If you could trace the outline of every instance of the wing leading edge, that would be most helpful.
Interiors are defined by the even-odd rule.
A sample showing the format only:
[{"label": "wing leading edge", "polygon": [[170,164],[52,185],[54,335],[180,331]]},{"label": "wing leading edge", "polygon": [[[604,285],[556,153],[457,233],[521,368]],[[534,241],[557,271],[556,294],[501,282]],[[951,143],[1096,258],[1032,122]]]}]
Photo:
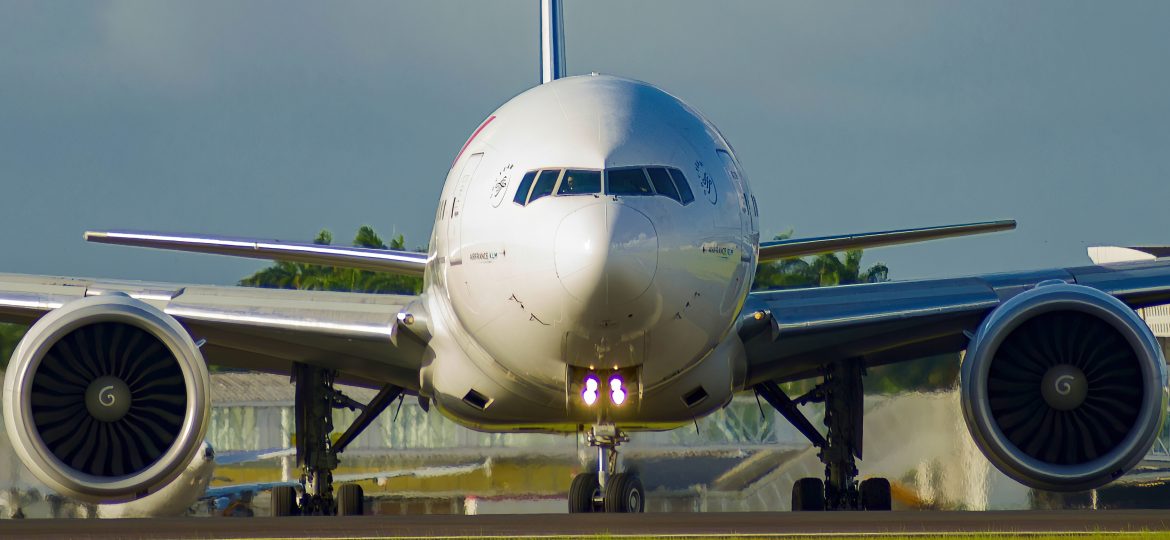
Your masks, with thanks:
[{"label": "wing leading edge", "polygon": [[299,243],[231,237],[163,233],[140,231],[114,230],[110,231],[86,231],[85,238],[88,242],[223,255],[258,259],[275,260],[351,268],[418,276],[422,276],[428,259],[427,253]]},{"label": "wing leading edge", "polygon": [[1017,226],[1014,220],[997,221],[866,233],[764,242],[759,245],[759,261],[767,261],[854,249],[860,249],[987,233],[1010,230]]},{"label": "wing leading edge", "polygon": [[990,312],[1008,299],[1043,282],[1057,280],[1092,287],[1114,296],[1134,308],[1170,303],[1170,260],[1151,261],[955,278],[789,290],[751,292],[738,327],[748,357],[747,387],[766,381],[790,381],[815,376],[820,366],[842,359],[863,358],[867,366],[880,365],[966,349],[970,335]]},{"label": "wing leading edge", "polygon": [[[288,374],[293,361],[338,370],[340,381],[377,388],[389,382],[408,390],[417,390],[426,347],[423,309],[416,296],[193,285],[5,274],[0,274],[0,321],[30,324],[47,312],[84,297],[121,293],[151,304],[180,321],[196,339],[206,340],[201,352],[210,364]],[[415,321],[414,326],[403,325],[403,319]]]}]

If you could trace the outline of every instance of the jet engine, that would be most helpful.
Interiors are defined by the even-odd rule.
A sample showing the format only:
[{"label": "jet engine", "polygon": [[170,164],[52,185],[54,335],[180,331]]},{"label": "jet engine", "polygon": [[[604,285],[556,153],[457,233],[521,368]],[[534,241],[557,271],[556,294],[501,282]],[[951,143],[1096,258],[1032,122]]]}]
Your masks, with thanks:
[{"label": "jet engine", "polygon": [[1099,487],[1119,477],[1137,464],[1147,454],[1159,432],[1166,409],[1167,397],[1165,359],[1151,331],[1133,310],[1115,298],[1094,288],[1055,281],[1045,282],[1006,301],[986,318],[970,343],[961,371],[962,410],[975,443],[993,464],[1005,474],[1030,487],[1056,491],[1076,491]]},{"label": "jet engine", "polygon": [[78,299],[48,313],[33,325],[14,351],[4,381],[4,420],[15,450],[25,465],[45,484],[65,495],[93,502],[114,502],[132,500],[156,491],[175,479],[191,461],[202,445],[209,417],[209,377],[203,357],[188,333],[174,318],[146,303],[119,293]]}]

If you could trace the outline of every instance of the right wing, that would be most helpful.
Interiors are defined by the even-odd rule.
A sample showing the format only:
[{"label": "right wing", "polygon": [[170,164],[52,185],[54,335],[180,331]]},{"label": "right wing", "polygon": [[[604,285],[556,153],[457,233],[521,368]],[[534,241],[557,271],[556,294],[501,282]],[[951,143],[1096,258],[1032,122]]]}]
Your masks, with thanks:
[{"label": "right wing", "polygon": [[864,358],[869,367],[965,349],[972,335],[989,312],[1008,299],[1043,282],[1055,280],[1088,286],[1112,295],[1134,309],[1170,303],[1170,260],[1161,260],[955,278],[751,292],[744,307],[738,328],[748,356],[747,388],[768,381],[783,382],[817,376],[819,368],[831,362],[851,358]]},{"label": "right wing", "polygon": [[337,370],[343,374],[338,380],[377,388],[388,382],[409,390],[417,390],[428,337],[423,306],[417,296],[272,289],[228,286],[212,286],[0,274],[0,321],[29,324],[48,312],[78,298],[121,292],[158,307],[181,322],[196,340],[206,340],[201,350],[209,364],[288,374],[294,361]]}]

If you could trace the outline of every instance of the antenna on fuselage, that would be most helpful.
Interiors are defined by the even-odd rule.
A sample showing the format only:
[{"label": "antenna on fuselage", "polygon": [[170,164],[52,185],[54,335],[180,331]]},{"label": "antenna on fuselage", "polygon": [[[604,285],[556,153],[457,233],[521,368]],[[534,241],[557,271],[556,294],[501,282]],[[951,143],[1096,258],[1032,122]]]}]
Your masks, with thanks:
[{"label": "antenna on fuselage", "polygon": [[541,84],[547,83],[565,76],[564,33],[563,29],[562,2],[558,0],[540,0],[540,78]]}]

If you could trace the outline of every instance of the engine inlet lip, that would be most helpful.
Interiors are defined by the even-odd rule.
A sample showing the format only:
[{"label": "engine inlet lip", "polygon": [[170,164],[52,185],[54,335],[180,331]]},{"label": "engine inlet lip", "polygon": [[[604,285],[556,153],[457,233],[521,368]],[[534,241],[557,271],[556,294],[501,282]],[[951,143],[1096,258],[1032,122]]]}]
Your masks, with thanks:
[{"label": "engine inlet lip", "polygon": [[[209,416],[209,379],[206,370],[193,367],[204,365],[204,360],[185,329],[172,317],[142,301],[119,295],[105,295],[78,299],[48,313],[33,325],[14,351],[13,358],[30,359],[8,369],[4,382],[4,411],[6,427],[14,449],[37,478],[57,491],[91,502],[115,502],[133,499],[144,492],[161,487],[178,476],[197,452],[205,435]],[[187,407],[183,414],[182,426],[171,446],[154,462],[141,471],[118,477],[97,476],[78,471],[55,456],[39,435],[31,414],[17,416],[16,411],[32,411],[31,389],[42,360],[56,342],[81,327],[103,322],[122,323],[138,327],[157,339],[172,352],[180,367],[186,388]]]},{"label": "engine inlet lip", "polygon": [[[961,388],[966,399],[962,399],[964,418],[972,436],[997,468],[1014,479],[1030,487],[1058,491],[1073,491],[1100,486],[1101,471],[1129,470],[1140,461],[1157,436],[1158,428],[1143,431],[1132,428],[1115,448],[1095,459],[1082,463],[1066,465],[1047,463],[1032,457],[1013,444],[1003,432],[992,412],[988,395],[987,380],[994,354],[1007,336],[1025,322],[1043,314],[1060,311],[1078,311],[1098,318],[1118,331],[1140,357],[1162,359],[1161,350],[1143,321],[1126,305],[1114,297],[1091,287],[1062,283],[1037,287],[1011,298],[990,314],[980,327],[964,359],[961,369]],[[1141,407],[1133,427],[1160,425],[1167,405],[1166,372],[1163,360],[1155,363],[1138,361],[1144,383]],[[992,339],[982,339],[990,334]]]}]

